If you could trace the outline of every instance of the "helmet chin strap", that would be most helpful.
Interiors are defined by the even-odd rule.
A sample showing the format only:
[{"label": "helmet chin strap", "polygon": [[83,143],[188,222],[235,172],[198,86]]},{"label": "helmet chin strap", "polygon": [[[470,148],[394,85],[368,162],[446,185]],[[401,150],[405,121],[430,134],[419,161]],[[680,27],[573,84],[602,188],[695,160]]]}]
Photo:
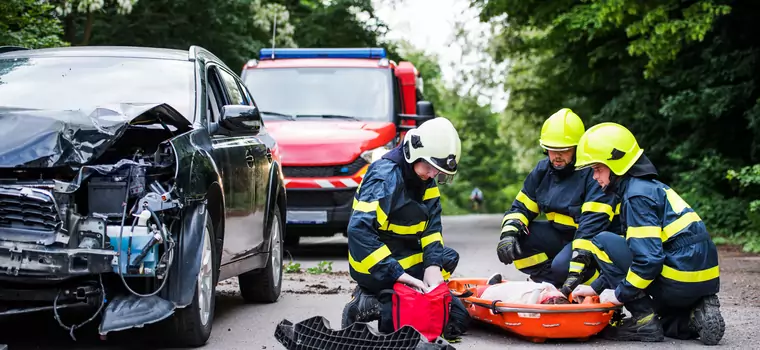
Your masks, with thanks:
[{"label": "helmet chin strap", "polygon": [[618,181],[620,178],[619,176],[610,171],[609,179],[609,183],[606,185],[602,187],[602,191],[605,192],[610,191],[614,191],[617,189],[617,185]]}]

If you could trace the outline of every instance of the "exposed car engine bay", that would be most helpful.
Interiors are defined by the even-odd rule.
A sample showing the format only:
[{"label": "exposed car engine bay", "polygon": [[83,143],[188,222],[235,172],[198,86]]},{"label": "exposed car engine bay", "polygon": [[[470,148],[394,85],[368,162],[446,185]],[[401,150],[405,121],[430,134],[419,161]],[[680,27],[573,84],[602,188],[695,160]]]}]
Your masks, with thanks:
[{"label": "exposed car engine bay", "polygon": [[[109,126],[97,123],[104,114],[102,108],[88,115],[94,127],[76,129],[62,120],[52,123],[55,127],[37,134],[42,136],[32,140],[45,146],[38,149],[25,145],[23,150],[10,150],[0,156],[0,198],[0,316],[39,311],[52,310],[58,323],[70,332],[93,320],[116,295],[129,295],[142,298],[157,296],[166,286],[175,257],[181,219],[181,210],[186,203],[177,187],[178,161],[175,148],[168,140],[189,130],[189,122],[166,105],[149,105],[132,111],[131,115],[115,109],[109,111]],[[83,323],[72,326],[64,325],[59,314],[60,309],[87,306],[98,308],[94,315]],[[80,165],[70,159],[87,160]],[[10,113],[2,116],[7,121]]]}]

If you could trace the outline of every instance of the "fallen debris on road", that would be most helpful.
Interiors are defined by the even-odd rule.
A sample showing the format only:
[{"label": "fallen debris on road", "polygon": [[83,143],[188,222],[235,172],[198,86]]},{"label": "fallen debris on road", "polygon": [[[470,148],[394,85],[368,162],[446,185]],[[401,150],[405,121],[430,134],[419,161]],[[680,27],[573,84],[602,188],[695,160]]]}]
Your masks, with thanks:
[{"label": "fallen debris on road", "polygon": [[289,350],[314,349],[331,349],[338,350],[362,348],[381,349],[416,350],[431,350],[435,349],[454,350],[455,348],[439,336],[434,343],[428,342],[422,334],[410,326],[405,326],[392,333],[386,334],[381,334],[373,327],[366,323],[358,322],[339,330],[332,330],[328,320],[321,316],[315,316],[295,324],[284,318],[275,329],[275,338]]}]

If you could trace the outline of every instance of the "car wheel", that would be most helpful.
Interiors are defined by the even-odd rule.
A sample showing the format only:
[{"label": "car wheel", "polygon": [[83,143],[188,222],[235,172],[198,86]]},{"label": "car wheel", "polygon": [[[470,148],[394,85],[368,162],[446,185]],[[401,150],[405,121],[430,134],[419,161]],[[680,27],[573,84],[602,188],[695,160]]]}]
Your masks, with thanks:
[{"label": "car wheel", "polygon": [[248,302],[255,302],[272,303],[278,300],[281,293],[282,284],[283,262],[283,226],[279,208],[276,204],[273,208],[273,216],[268,228],[270,230],[271,250],[270,256],[264,269],[247,272],[239,276],[239,286],[243,299]]},{"label": "car wheel", "polygon": [[218,261],[216,255],[214,232],[211,218],[207,211],[206,218],[206,225],[203,233],[201,263],[196,285],[195,295],[191,304],[184,308],[175,310],[172,321],[173,343],[179,346],[192,347],[197,347],[205,345],[211,334],[215,308],[215,290],[218,277]]}]

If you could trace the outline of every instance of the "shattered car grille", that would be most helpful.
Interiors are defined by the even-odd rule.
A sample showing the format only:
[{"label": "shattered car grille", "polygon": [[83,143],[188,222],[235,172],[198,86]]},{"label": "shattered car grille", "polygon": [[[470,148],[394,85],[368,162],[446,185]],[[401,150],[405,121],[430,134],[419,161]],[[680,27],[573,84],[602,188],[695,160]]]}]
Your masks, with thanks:
[{"label": "shattered car grille", "polygon": [[58,217],[55,200],[50,192],[41,189],[19,186],[0,186],[0,228],[47,231],[54,231],[60,224]]}]

